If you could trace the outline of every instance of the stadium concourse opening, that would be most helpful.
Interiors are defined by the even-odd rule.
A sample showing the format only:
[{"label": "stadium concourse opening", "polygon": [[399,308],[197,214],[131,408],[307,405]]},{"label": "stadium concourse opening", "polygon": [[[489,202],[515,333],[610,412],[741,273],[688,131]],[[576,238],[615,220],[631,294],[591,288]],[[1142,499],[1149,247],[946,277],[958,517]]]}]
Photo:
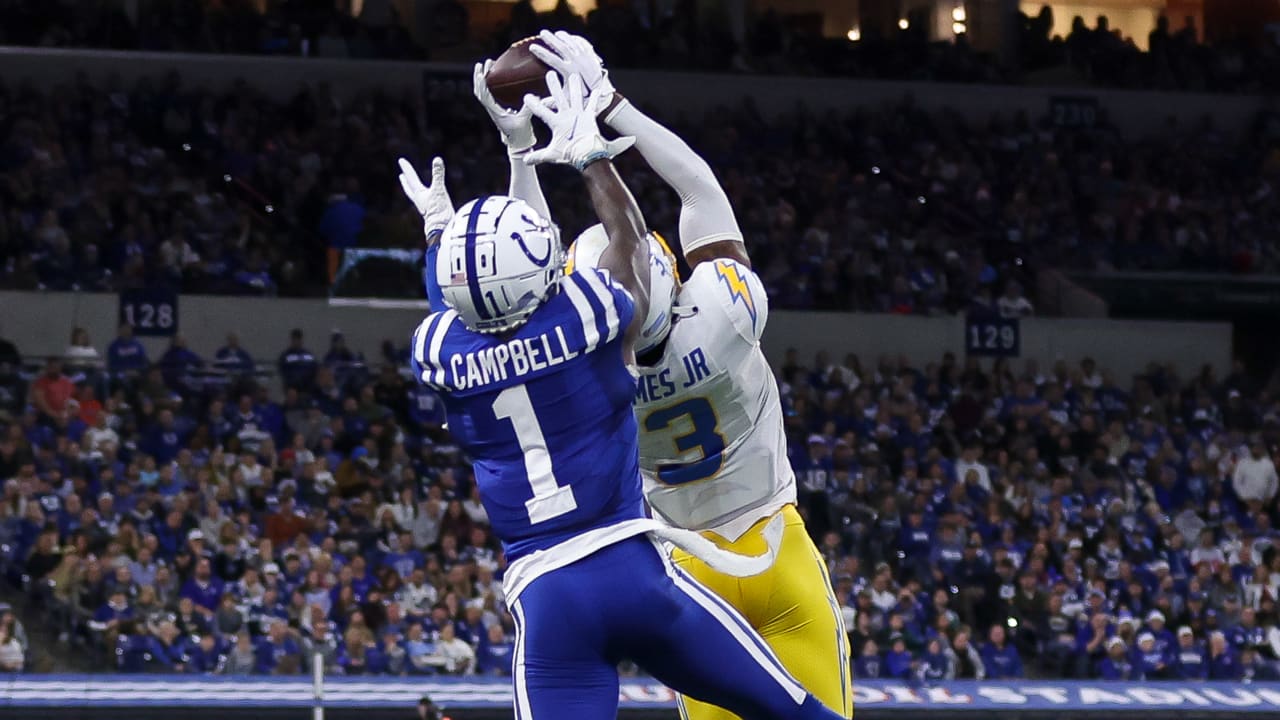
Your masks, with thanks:
[{"label": "stadium concourse opening", "polygon": [[[0,2],[0,718],[412,718],[424,693],[452,720],[524,720],[553,694],[529,690],[525,659],[559,642],[600,643],[584,631],[528,644],[530,606],[614,615],[609,632],[625,638],[653,605],[635,600],[668,582],[704,624],[672,641],[693,652],[723,645],[747,659],[708,678],[727,698],[825,712],[855,704],[858,718],[1280,718],[1280,286],[1279,115],[1268,98],[1280,88],[1279,4],[1233,0],[742,2],[108,2]],[[620,692],[593,693],[603,718],[675,720],[677,693],[644,672],[670,654],[617,665]],[[652,562],[608,565],[618,578],[546,599],[549,578],[620,547]],[[534,119],[512,110],[546,67],[569,89]],[[665,570],[668,557],[617,528],[686,540],[676,558],[698,582]],[[648,297],[636,351],[641,391],[633,396],[623,320]],[[527,560],[567,551],[586,536],[594,553],[554,567]],[[715,585],[736,562],[770,564],[755,580]],[[629,273],[618,273],[598,241],[636,249]],[[676,687],[710,664],[659,675]],[[583,433],[626,429],[583,450]],[[560,251],[586,233],[563,277]],[[649,640],[676,627],[663,616]]]}]

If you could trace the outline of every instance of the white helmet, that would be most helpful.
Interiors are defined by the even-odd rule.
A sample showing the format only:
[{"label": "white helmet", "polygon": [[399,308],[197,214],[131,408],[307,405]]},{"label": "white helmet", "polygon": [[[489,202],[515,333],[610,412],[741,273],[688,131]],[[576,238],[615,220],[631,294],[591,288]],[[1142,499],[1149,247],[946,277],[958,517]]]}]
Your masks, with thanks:
[{"label": "white helmet", "polygon": [[471,201],[458,210],[443,231],[436,268],[436,278],[447,305],[456,310],[465,327],[483,333],[498,333],[520,327],[551,293],[563,275],[564,255],[557,228],[524,201],[506,196],[489,196]]},{"label": "white helmet", "polygon": [[[642,331],[636,343],[635,353],[642,354],[662,343],[670,331],[673,305],[680,283],[677,273],[675,257],[661,236],[652,231],[647,234],[650,259],[649,305]],[[610,242],[602,224],[596,224],[579,235],[570,247],[567,272],[572,273],[575,267],[597,267],[602,253]]]}]

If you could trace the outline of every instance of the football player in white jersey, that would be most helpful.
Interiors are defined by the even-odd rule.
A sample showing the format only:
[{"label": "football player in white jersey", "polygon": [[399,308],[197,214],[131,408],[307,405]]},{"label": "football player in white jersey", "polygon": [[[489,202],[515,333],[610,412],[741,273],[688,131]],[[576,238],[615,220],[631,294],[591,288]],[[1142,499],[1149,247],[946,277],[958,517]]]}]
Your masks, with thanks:
[{"label": "football player in white jersey", "polygon": [[[734,212],[708,164],[680,138],[638,110],[614,90],[603,64],[587,40],[569,34],[545,32],[530,51],[562,75],[580,74],[592,89],[612,98],[602,117],[619,134],[636,138],[635,148],[682,200],[679,227],[681,248],[692,272],[682,285],[676,275],[674,258],[661,238],[651,233],[651,309],[636,349],[639,360],[636,406],[646,498],[657,516],[675,526],[699,531],[721,547],[750,555],[771,551],[776,557],[770,571],[748,578],[730,577],[677,549],[674,556],[678,565],[741,611],[800,682],[830,708],[851,718],[853,709],[848,640],[825,565],[795,507],[795,479],[787,457],[783,415],[777,384],[759,344],[768,318],[768,298],[751,265]],[[592,267],[609,241],[598,225],[576,239],[570,262]],[[681,714],[696,720],[726,720],[735,716],[720,708],[684,698]],[[658,299],[674,296],[668,307]]]}]

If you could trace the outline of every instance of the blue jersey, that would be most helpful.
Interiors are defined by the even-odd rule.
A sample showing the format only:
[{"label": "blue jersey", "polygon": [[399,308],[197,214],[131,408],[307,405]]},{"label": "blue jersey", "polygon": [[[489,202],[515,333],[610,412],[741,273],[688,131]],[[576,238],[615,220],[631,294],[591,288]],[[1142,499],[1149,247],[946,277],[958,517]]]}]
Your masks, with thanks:
[{"label": "blue jersey", "polygon": [[630,295],[603,272],[592,270],[564,276],[559,287],[521,328],[506,334],[483,334],[466,329],[453,310],[431,314],[413,334],[411,366],[419,381],[443,394],[450,432],[472,458],[482,501],[494,530],[511,560],[555,545],[583,532],[645,516],[638,463],[637,427],[632,408],[636,383],[623,355],[623,337],[635,310]]}]

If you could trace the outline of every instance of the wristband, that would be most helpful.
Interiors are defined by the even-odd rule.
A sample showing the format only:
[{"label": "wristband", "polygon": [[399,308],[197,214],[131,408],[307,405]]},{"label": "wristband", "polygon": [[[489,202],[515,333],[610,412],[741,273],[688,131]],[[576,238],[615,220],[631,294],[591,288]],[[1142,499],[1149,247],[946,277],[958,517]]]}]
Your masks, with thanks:
[{"label": "wristband", "polygon": [[579,172],[585,171],[588,166],[600,160],[606,160],[611,158],[610,154],[607,149],[603,148],[590,153],[580,160],[575,159],[574,166]]}]

